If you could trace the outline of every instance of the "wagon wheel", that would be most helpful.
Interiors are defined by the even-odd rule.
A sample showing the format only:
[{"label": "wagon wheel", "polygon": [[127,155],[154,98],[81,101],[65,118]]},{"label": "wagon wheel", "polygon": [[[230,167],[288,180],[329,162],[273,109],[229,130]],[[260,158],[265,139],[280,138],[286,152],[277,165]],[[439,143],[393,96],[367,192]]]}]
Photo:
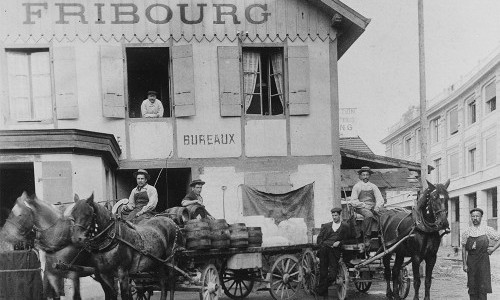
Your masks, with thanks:
[{"label": "wagon wheel", "polygon": [[225,294],[232,299],[243,299],[248,296],[251,292],[253,288],[254,284],[254,280],[249,278],[248,271],[243,269],[227,269],[224,264],[221,270],[220,276],[221,285]]},{"label": "wagon wheel", "polygon": [[[370,288],[372,284],[372,282],[370,281],[362,281],[360,282],[354,281],[354,284],[357,290],[364,293],[368,291]],[[363,280],[372,279],[372,273],[368,271],[363,271],[361,275],[361,279]],[[367,276],[363,276],[363,274],[369,275]]]},{"label": "wagon wheel", "polygon": [[315,255],[313,251],[308,248],[303,254],[301,259],[302,275],[303,275],[302,282],[304,290],[309,294],[313,294],[315,288],[316,288],[317,284],[319,269]]},{"label": "wagon wheel", "polygon": [[199,293],[200,297],[200,300],[218,300],[220,296],[221,292],[220,283],[218,272],[216,268],[213,264],[209,264],[204,267],[202,271],[201,282],[202,286]]},{"label": "wagon wheel", "polygon": [[405,299],[408,295],[409,293],[411,280],[410,279],[408,269],[409,268],[405,267],[400,270],[399,282],[400,286],[399,287],[399,294],[401,299]]},{"label": "wagon wheel", "polygon": [[338,291],[338,296],[339,300],[343,300],[346,298],[349,279],[349,275],[348,270],[344,262],[340,260],[339,265],[339,271],[338,271],[336,283],[338,287],[337,289]]},{"label": "wagon wheel", "polygon": [[294,256],[290,255],[282,255],[276,260],[271,269],[270,288],[271,296],[276,300],[281,300],[285,299],[289,300],[294,298],[300,287],[302,278],[301,269],[298,259]]}]

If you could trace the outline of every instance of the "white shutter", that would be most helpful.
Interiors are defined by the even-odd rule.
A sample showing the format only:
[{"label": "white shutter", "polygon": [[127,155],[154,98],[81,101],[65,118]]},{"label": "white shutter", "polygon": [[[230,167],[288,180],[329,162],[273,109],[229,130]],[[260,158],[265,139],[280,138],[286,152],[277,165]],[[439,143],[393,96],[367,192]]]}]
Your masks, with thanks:
[{"label": "white shutter", "polygon": [[309,106],[310,88],[310,78],[309,57],[308,46],[289,46],[288,51],[289,99],[288,99],[290,115],[308,115],[310,112]]},{"label": "white shutter", "polygon": [[218,53],[219,90],[220,112],[221,116],[241,116],[242,99],[241,94],[241,81],[239,53],[239,47],[235,46],[218,46]]},{"label": "white shutter", "polygon": [[124,80],[124,66],[122,49],[121,45],[117,46],[111,45],[102,45],[100,54],[101,62],[101,76],[103,111],[103,116],[113,118],[125,118]]},{"label": "white shutter", "polygon": [[173,78],[174,102],[174,113],[176,117],[180,117],[195,116],[195,95],[194,91],[195,87],[194,80],[194,74],[193,51],[192,45],[183,45],[181,46],[173,46],[172,49]]},{"label": "white shutter", "polygon": [[10,98],[10,115],[13,120],[31,120],[31,114],[30,88],[29,77],[29,57],[27,53],[19,52],[7,52],[7,57],[8,79],[9,83],[8,86]]},{"label": "white shutter", "polygon": [[78,107],[76,68],[75,53],[73,46],[65,46],[63,47],[54,47],[54,67],[55,87],[57,119],[77,119],[79,114]]}]

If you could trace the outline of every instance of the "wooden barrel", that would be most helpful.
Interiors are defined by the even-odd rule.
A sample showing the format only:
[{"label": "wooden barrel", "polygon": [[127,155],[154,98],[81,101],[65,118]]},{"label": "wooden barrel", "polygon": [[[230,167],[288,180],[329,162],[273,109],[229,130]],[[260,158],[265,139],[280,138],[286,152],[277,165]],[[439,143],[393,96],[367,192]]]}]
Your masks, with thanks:
[{"label": "wooden barrel", "polygon": [[204,207],[200,205],[195,204],[193,205],[189,205],[186,207],[188,211],[189,217],[190,220],[197,219],[202,219],[206,218],[206,211]]},{"label": "wooden barrel", "polygon": [[248,232],[245,224],[243,223],[237,223],[229,225],[230,235],[230,243],[231,247],[239,248],[243,248],[248,247]]},{"label": "wooden barrel", "polygon": [[261,227],[247,227],[248,235],[248,246],[251,247],[261,247],[262,245],[262,232]]},{"label": "wooden barrel", "polygon": [[189,215],[188,211],[186,207],[174,207],[167,209],[165,212],[177,225],[182,226],[189,220]]},{"label": "wooden barrel", "polygon": [[211,231],[211,244],[212,248],[220,249],[223,248],[230,248],[230,235],[229,226],[225,219],[217,219],[215,220],[209,220],[209,224]]},{"label": "wooden barrel", "polygon": [[189,249],[206,249],[211,248],[211,242],[210,238],[211,234],[209,224],[206,222],[195,219],[196,220],[191,220],[187,221],[184,227],[186,239],[186,247]]}]

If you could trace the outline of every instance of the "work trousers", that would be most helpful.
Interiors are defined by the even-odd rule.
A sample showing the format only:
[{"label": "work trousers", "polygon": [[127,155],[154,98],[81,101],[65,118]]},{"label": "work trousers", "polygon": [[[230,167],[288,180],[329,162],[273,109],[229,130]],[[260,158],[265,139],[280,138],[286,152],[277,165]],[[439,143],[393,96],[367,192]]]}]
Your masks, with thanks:
[{"label": "work trousers", "polygon": [[364,218],[362,226],[363,233],[365,237],[365,240],[369,238],[371,234],[373,223],[374,214],[373,213],[370,209],[364,208],[357,208],[355,209],[356,213],[361,214]]},{"label": "work trousers", "polygon": [[341,253],[339,248],[332,248],[323,244],[318,251],[318,255],[320,262],[320,276],[319,280],[318,289],[319,294],[325,294],[327,293],[330,281],[328,275],[329,267],[332,271],[332,278],[335,282],[338,272],[339,266],[339,261]]},{"label": "work trousers", "polygon": [[486,300],[487,298],[487,294],[485,293],[481,293],[477,294],[469,294],[470,298],[470,300]]}]

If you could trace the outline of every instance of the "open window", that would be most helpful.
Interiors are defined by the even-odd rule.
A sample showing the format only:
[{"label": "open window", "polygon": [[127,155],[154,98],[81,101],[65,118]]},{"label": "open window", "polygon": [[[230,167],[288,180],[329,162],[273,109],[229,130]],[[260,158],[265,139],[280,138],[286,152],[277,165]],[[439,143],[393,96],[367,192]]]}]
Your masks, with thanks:
[{"label": "open window", "polygon": [[284,83],[283,60],[283,48],[266,47],[262,48],[250,47],[244,47],[243,51],[244,93],[245,110],[247,115],[260,115],[265,116],[280,115],[284,115]]},{"label": "open window", "polygon": [[496,110],[496,84],[494,80],[493,82],[489,83],[485,88],[485,99],[486,109],[486,113],[488,113],[492,112]]},{"label": "open window", "polygon": [[148,98],[147,91],[157,91],[157,99],[161,101],[164,109],[164,113],[163,117],[171,117],[170,89],[169,80],[169,59],[170,55],[168,47],[126,47],[127,74],[129,118],[141,118],[141,103]]},{"label": "open window", "polygon": [[28,49],[6,49],[8,77],[8,83],[10,103],[10,113],[11,119],[18,121],[38,121],[51,120],[53,108],[52,101],[52,86],[50,66],[50,57],[48,48],[32,48]]}]

